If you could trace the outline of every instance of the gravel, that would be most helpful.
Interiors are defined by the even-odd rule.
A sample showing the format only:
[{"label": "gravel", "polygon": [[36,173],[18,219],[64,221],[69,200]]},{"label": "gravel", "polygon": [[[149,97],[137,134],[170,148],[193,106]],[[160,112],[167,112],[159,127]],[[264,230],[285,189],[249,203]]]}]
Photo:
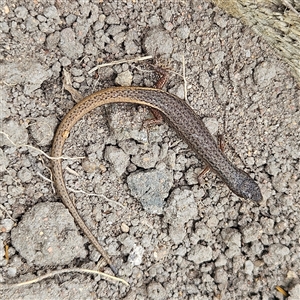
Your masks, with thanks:
[{"label": "gravel", "polygon": [[[115,85],[154,86],[157,79],[148,64],[127,62],[91,71],[95,66],[112,61],[150,55],[176,73],[182,74],[183,55],[185,62],[186,90],[182,77],[172,73],[164,89],[184,99],[200,115],[213,135],[222,134],[228,158],[255,178],[261,187],[264,201],[258,205],[236,197],[212,172],[205,175],[199,184],[197,176],[205,166],[166,123],[148,128],[144,121],[153,117],[147,108],[131,105],[110,105],[94,110],[77,123],[71,131],[64,147],[64,155],[72,157],[85,156],[82,160],[62,160],[66,185],[76,191],[71,196],[81,216],[111,257],[130,287],[108,281],[99,276],[76,273],[63,274],[26,287],[1,291],[2,297],[8,299],[226,299],[284,299],[275,286],[280,286],[289,293],[288,300],[300,299],[300,232],[299,217],[300,173],[299,90],[287,67],[263,41],[237,20],[229,17],[210,3],[199,0],[185,2],[164,0],[152,5],[145,1],[96,1],[92,0],[56,1],[21,1],[3,1],[1,8],[0,25],[1,50],[0,55],[0,74],[2,85],[0,93],[0,127],[16,145],[0,134],[0,226],[0,280],[3,284],[29,280],[55,269],[74,267],[96,269],[100,255],[83,235],[51,186],[50,160],[26,145],[31,145],[49,154],[55,129],[64,116],[75,104],[70,94],[62,89],[62,75],[64,69],[70,73],[73,87],[84,96],[103,88]],[[108,266],[100,269],[111,274]]]},{"label": "gravel", "polygon": [[151,55],[160,55],[171,54],[173,51],[173,43],[172,39],[168,33],[159,29],[155,28],[146,35],[145,40],[143,45],[146,53],[148,53]]},{"label": "gravel", "polygon": [[142,172],[138,171],[129,175],[127,178],[127,183],[131,193],[134,197],[140,201],[144,209],[150,213],[161,214],[163,207],[165,203],[164,201],[167,197],[172,186],[172,174],[167,170],[151,170]]},{"label": "gravel", "polygon": [[188,255],[187,259],[195,263],[196,265],[204,262],[209,261],[212,259],[212,252],[213,252],[211,247],[208,247],[198,244],[191,248],[191,249]]},{"label": "gravel", "polygon": [[[76,229],[74,221],[67,209],[60,203],[39,203],[30,211],[25,214],[17,227],[12,230],[12,236],[13,246],[27,262],[30,265],[46,266],[51,265],[62,265],[69,264],[75,257],[85,257],[86,253],[83,247],[83,240]],[[26,248],[22,247],[25,243],[28,244]]]},{"label": "gravel", "polygon": [[114,171],[118,174],[116,175],[120,176],[125,172],[127,167],[128,167],[130,158],[123,150],[117,147],[113,146],[110,146],[106,148],[105,155],[105,159],[113,165]]},{"label": "gravel", "polygon": [[27,144],[28,140],[28,133],[25,127],[21,125],[19,125],[17,121],[11,120],[6,121],[8,122],[4,122],[3,121],[1,130],[8,135],[8,136],[11,141],[9,141],[5,136],[4,138],[0,140],[0,145],[2,146],[7,145],[11,146],[12,144],[13,143],[17,145]]},{"label": "gravel", "polygon": [[13,63],[5,63],[1,65],[0,72],[0,76],[8,85],[12,85],[19,84],[24,85],[24,89],[23,91],[25,95],[30,95],[36,90],[41,87],[42,83],[50,78],[52,73],[51,70],[45,70],[45,67],[39,63],[32,63],[28,64],[21,62],[16,63],[12,62]]},{"label": "gravel", "polygon": [[9,161],[7,157],[4,153],[2,149],[0,149],[0,172],[4,172],[8,166],[9,165]]}]

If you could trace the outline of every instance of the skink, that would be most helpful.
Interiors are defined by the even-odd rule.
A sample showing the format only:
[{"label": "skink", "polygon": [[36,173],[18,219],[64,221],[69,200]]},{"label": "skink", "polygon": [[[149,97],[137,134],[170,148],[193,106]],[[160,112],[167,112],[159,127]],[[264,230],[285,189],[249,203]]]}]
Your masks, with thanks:
[{"label": "skink", "polygon": [[[130,103],[148,106],[158,110],[163,114],[166,120],[176,131],[183,140],[187,143],[200,159],[202,159],[222,180],[235,194],[243,198],[255,201],[262,201],[262,196],[259,186],[248,174],[234,166],[226,157],[220,149],[199,116],[188,106],[186,102],[175,96],[159,89],[144,87],[112,87],[97,92],[86,97],[71,109],[60,124],[57,130],[53,141],[52,152],[52,157],[61,157],[65,140],[74,124],[86,114],[95,108],[104,105],[114,103]],[[110,259],[102,247],[86,225],[78,213],[68,193],[63,177],[61,159],[53,159],[52,166],[53,178],[57,191],[61,198],[63,203],[69,210],[74,218],[84,233],[102,255],[116,274],[116,269],[112,264]]]}]

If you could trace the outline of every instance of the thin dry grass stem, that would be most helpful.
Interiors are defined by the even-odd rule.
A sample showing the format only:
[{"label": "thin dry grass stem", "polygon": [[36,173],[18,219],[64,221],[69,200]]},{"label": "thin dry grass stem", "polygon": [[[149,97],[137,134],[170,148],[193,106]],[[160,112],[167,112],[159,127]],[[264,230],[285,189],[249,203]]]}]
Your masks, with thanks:
[{"label": "thin dry grass stem", "polygon": [[91,74],[100,68],[115,65],[125,63],[130,63],[139,61],[148,60],[152,59],[154,57],[150,56],[146,56],[142,57],[138,57],[131,59],[124,59],[116,61],[111,61],[113,62],[101,64],[96,66],[89,71],[88,70],[88,74]]},{"label": "thin dry grass stem", "polygon": [[104,195],[103,194],[89,193],[86,192],[82,190],[75,190],[69,187],[66,188],[72,192],[77,193],[82,193],[89,196],[93,196],[100,197],[104,198],[107,202],[112,203],[121,207],[124,209],[126,209],[126,207],[120,203],[119,203],[108,198]]},{"label": "thin dry grass stem", "polygon": [[81,273],[85,273],[99,275],[114,282],[120,282],[126,285],[127,286],[129,286],[128,282],[123,279],[110,275],[104,273],[99,271],[87,269],[77,268],[71,268],[69,269],[57,270],[41,276],[39,276],[31,280],[26,281],[13,284],[0,284],[0,290],[16,288],[29,285],[40,282],[41,281],[51,277],[65,273],[77,272]]},{"label": "thin dry grass stem", "polygon": [[8,134],[2,131],[0,131],[0,134],[3,134],[9,141],[14,146],[18,148],[21,147],[26,147],[30,149],[32,149],[40,153],[46,157],[51,160],[65,159],[72,160],[83,159],[86,157],[68,157],[64,156],[56,157],[52,157],[47,154],[43,151],[38,148],[35,147],[30,145],[24,144],[17,144],[15,143],[10,139]]}]

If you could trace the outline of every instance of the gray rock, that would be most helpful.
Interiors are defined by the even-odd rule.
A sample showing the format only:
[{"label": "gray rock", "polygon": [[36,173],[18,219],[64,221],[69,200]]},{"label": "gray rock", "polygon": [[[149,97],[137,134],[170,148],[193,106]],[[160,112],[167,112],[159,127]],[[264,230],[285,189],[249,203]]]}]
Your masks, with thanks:
[{"label": "gray rock", "polygon": [[222,229],[221,235],[225,244],[230,248],[231,247],[238,246],[236,247],[241,247],[241,235],[237,229],[231,228],[227,228],[223,230]]},{"label": "gray rock", "polygon": [[273,234],[274,232],[274,220],[270,218],[265,217],[261,218],[260,223],[261,225],[262,223],[263,232],[267,234]]},{"label": "gray rock", "polygon": [[274,157],[271,157],[268,162],[266,166],[266,172],[271,175],[273,176],[277,176],[281,171],[280,167],[276,161],[274,161]]},{"label": "gray rock", "polygon": [[213,64],[217,65],[221,64],[224,59],[225,54],[224,51],[217,51],[213,52],[210,56],[213,63]]},{"label": "gray rock", "polygon": [[[163,137],[166,131],[167,131],[168,127],[166,124],[162,124],[161,126],[156,126],[153,128],[149,130],[147,129],[148,136],[148,140],[147,140],[149,144],[159,143],[162,142],[162,135]],[[143,119],[146,120],[148,119]]]},{"label": "gray rock", "polygon": [[147,248],[151,246],[152,241],[151,236],[150,236],[146,234],[144,234],[142,238],[142,239],[141,243],[144,248]]},{"label": "gray rock", "polygon": [[125,71],[119,74],[118,75],[115,80],[115,82],[117,85],[124,86],[131,86],[133,77],[131,72],[128,70],[126,71]]},{"label": "gray rock", "polygon": [[77,83],[81,83],[85,81],[85,79],[86,79],[84,75],[80,76],[75,76],[73,77],[73,81]]},{"label": "gray rock", "polygon": [[195,233],[198,237],[199,235],[200,240],[208,242],[210,242],[212,238],[212,231],[205,225],[200,222],[197,222],[195,226],[196,230]]},{"label": "gray rock", "polygon": [[156,55],[171,54],[173,50],[173,43],[171,38],[170,35],[166,32],[159,29],[155,29],[151,31],[150,31],[148,35],[146,37],[144,41],[144,47],[147,53],[152,55]]},{"label": "gray rock", "polygon": [[177,28],[176,32],[177,36],[181,39],[187,39],[189,36],[190,32],[190,28],[186,25],[182,26],[178,28]]},{"label": "gray rock", "polygon": [[159,158],[160,148],[156,143],[147,147],[147,145],[145,145],[146,151],[142,151],[132,156],[131,161],[137,166],[146,169],[154,168]]},{"label": "gray rock", "polygon": [[202,262],[209,261],[212,259],[212,251],[211,247],[207,246],[199,245],[199,244],[192,247],[191,250],[188,255],[188,259],[196,264],[201,264]]},{"label": "gray rock", "polygon": [[120,240],[120,242],[121,242],[123,246],[122,247],[122,252],[126,254],[130,252],[133,248],[134,246],[137,242],[137,240],[133,237],[129,235],[126,235],[125,238],[123,236]]},{"label": "gray rock", "polygon": [[177,255],[183,257],[186,255],[187,250],[185,246],[182,245],[178,247],[175,253]]},{"label": "gray rock", "polygon": [[22,181],[21,182],[25,183],[29,183],[31,181],[32,177],[32,172],[27,168],[23,167],[17,174],[18,178]]},{"label": "gray rock", "polygon": [[12,278],[16,276],[17,272],[17,268],[13,267],[9,267],[7,270],[7,275]]},{"label": "gray rock", "polygon": [[135,40],[127,39],[124,41],[125,49],[126,53],[129,55],[135,54],[139,51],[139,47],[138,46],[134,41]]},{"label": "gray rock", "polygon": [[279,192],[285,193],[283,192],[288,192],[288,188],[291,176],[292,176],[292,173],[288,172],[282,173],[282,172],[278,174],[279,175],[273,177],[272,180],[272,184],[276,191],[277,190]]},{"label": "gray rock", "polygon": [[266,264],[269,265],[277,265],[282,264],[282,262],[283,258],[289,254],[290,252],[289,248],[281,244],[273,244],[269,246],[269,249],[267,254],[263,255],[263,259]]},{"label": "gray rock", "polygon": [[177,85],[169,90],[169,93],[171,93],[175,95],[181,99],[184,99],[185,95],[184,86],[183,84],[179,84],[181,85]]},{"label": "gray rock", "polygon": [[[211,274],[205,273],[202,275],[202,281],[205,282],[210,283],[214,282],[214,279],[209,275]],[[206,300],[210,298],[205,299],[207,298],[203,298]]]},{"label": "gray rock", "polygon": [[37,31],[39,23],[39,21],[35,18],[31,16],[29,16],[26,20],[25,24],[26,26],[26,30],[30,32],[32,32]]},{"label": "gray rock", "polygon": [[58,121],[55,116],[51,115],[47,117],[40,117],[36,118],[35,123],[30,126],[30,130],[31,134],[39,146],[44,146],[51,145],[54,136],[54,132]]},{"label": "gray rock", "polygon": [[83,51],[84,48],[82,44],[77,41],[75,35],[74,31],[70,28],[66,28],[61,31],[60,47],[62,51],[67,57],[71,59],[75,59],[82,55]]},{"label": "gray rock", "polygon": [[147,289],[148,299],[159,300],[163,300],[167,299],[167,293],[165,289],[160,283],[153,281],[147,287]]},{"label": "gray rock", "polygon": [[1,220],[0,227],[1,225],[1,232],[10,232],[13,227],[15,223],[13,220],[9,219],[5,219]]},{"label": "gray rock", "polygon": [[251,251],[253,254],[254,255],[260,256],[262,252],[264,249],[264,247],[262,243],[258,241],[254,241],[253,243],[252,241],[251,250]]},{"label": "gray rock", "polygon": [[266,87],[270,84],[272,80],[276,75],[277,70],[275,66],[274,65],[270,65],[270,63],[264,61],[255,67],[253,75],[254,76],[254,80],[256,84],[262,87]]},{"label": "gray rock", "polygon": [[60,59],[60,61],[62,66],[65,67],[70,65],[71,64],[71,60],[68,58],[64,56]]},{"label": "gray rock", "polygon": [[143,255],[145,250],[144,249],[141,245],[134,245],[133,248],[132,252],[130,252],[128,259],[128,263],[129,261],[132,265],[137,266],[142,264],[143,260],[142,261]]},{"label": "gray rock", "polygon": [[97,52],[97,48],[93,45],[95,44],[89,43],[88,42],[85,46],[84,51],[86,54],[91,55],[92,55]]},{"label": "gray rock", "polygon": [[259,223],[255,222],[254,222],[249,225],[243,228],[242,230],[243,238],[243,242],[246,243],[257,241],[262,234],[262,227]]},{"label": "gray rock", "polygon": [[114,14],[109,15],[105,20],[106,23],[110,25],[115,24],[120,24],[120,20],[118,16],[117,15],[113,13]]},{"label": "gray rock", "polygon": [[198,286],[197,286],[193,284],[188,284],[187,286],[186,284],[186,289],[187,293],[191,295],[192,294],[199,294],[199,290]]},{"label": "gray rock", "polygon": [[279,216],[281,214],[281,210],[279,206],[277,205],[273,205],[272,203],[269,207],[270,214],[273,216]]},{"label": "gray rock", "polygon": [[120,176],[125,172],[127,167],[129,164],[129,155],[127,154],[121,149],[117,147],[113,146],[108,146],[106,148],[104,156],[106,160],[108,160],[113,166],[114,170],[118,176]]},{"label": "gray rock", "polygon": [[[18,196],[23,194],[24,192],[24,187],[19,185],[18,186],[14,186],[10,185],[9,187],[8,185],[8,194],[11,196],[15,198]],[[12,199],[14,204],[15,199]]]},{"label": "gray rock", "polygon": [[57,32],[56,30],[56,32],[49,34],[46,39],[46,46],[49,50],[53,50],[58,44],[60,40],[60,32]]},{"label": "gray rock", "polygon": [[218,96],[221,97],[225,98],[226,96],[226,92],[225,94],[226,89],[223,84],[219,81],[218,80],[214,82],[213,81],[213,86]]},{"label": "gray rock", "polygon": [[127,179],[127,183],[132,195],[138,200],[140,201],[144,209],[148,212],[156,214],[161,214],[164,204],[164,199],[166,199],[170,190],[172,186],[172,172],[165,170],[151,170],[143,172],[140,171],[130,174]]},{"label": "gray rock", "polygon": [[300,294],[300,283],[296,284],[293,288],[290,289],[289,294],[288,300],[299,300]]},{"label": "gray rock", "polygon": [[228,22],[228,21],[223,18],[222,16],[218,15],[216,15],[215,19],[214,17],[214,22],[219,26],[222,28],[225,28],[227,26]]},{"label": "gray rock", "polygon": [[[66,18],[66,23],[70,26],[76,21],[77,17],[73,14],[69,14]],[[104,25],[104,23],[101,24]]]},{"label": "gray rock", "polygon": [[161,24],[160,19],[158,15],[154,15],[152,16],[147,20],[150,27],[157,27]]},{"label": "gray rock", "polygon": [[106,30],[106,34],[108,34],[114,36],[123,31],[127,28],[125,25],[112,25]]},{"label": "gray rock", "polygon": [[226,257],[231,258],[240,255],[241,249],[241,234],[236,229],[232,228],[227,228],[223,230],[222,229],[221,235],[225,244],[229,247],[228,248],[225,253]]},{"label": "gray rock", "polygon": [[217,267],[220,267],[226,265],[227,263],[227,259],[225,255],[222,254],[221,253],[215,263],[216,268]]},{"label": "gray rock", "polygon": [[253,265],[252,261],[248,260],[245,262],[245,274],[252,275],[252,274],[254,267],[254,263]]},{"label": "gray rock", "polygon": [[233,257],[238,256],[241,254],[241,248],[236,245],[233,245],[225,251],[225,254],[227,258],[232,259]]},{"label": "gray rock", "polygon": [[37,204],[29,211],[25,213],[22,219],[15,228],[11,231],[11,236],[12,244],[20,254],[22,256],[26,259],[29,265],[35,264],[40,266],[57,265],[64,265],[69,263],[76,257],[83,257],[87,254],[83,246],[83,238],[79,234],[74,222],[74,220],[63,204],[46,202]]},{"label": "gray rock", "polygon": [[84,159],[82,162],[82,167],[85,172],[90,173],[94,173],[97,168],[97,164],[95,162],[91,161],[88,159]]},{"label": "gray rock", "polygon": [[75,31],[75,37],[77,42],[78,40],[78,45],[84,46],[82,44],[82,40],[86,37],[89,30],[91,26],[91,25],[85,17],[84,19],[81,15],[80,17],[77,17],[76,22],[76,26],[73,26],[73,27]]},{"label": "gray rock", "polygon": [[131,222],[132,226],[138,226],[140,223],[140,219],[139,218],[135,218],[131,220]]},{"label": "gray rock", "polygon": [[[0,129],[8,135],[10,140],[17,145],[26,144],[27,144],[28,140],[28,134],[26,129],[14,120],[10,120],[7,122],[5,122],[1,125],[4,126]],[[13,146],[11,142],[5,137],[4,137],[0,139],[0,146],[6,145],[9,146]]]},{"label": "gray rock", "polygon": [[49,79],[52,74],[52,70],[45,70],[44,66],[38,63],[28,63],[21,62],[17,63],[12,63],[2,64],[0,70],[0,77],[8,84],[14,85],[17,84],[24,84],[24,94],[29,95],[34,91],[40,87],[45,80]]},{"label": "gray rock", "polygon": [[[163,159],[163,162],[166,164],[168,168],[173,169],[174,169],[176,162],[176,153],[172,150],[168,150],[166,151],[166,155]],[[164,143],[161,147],[160,155],[160,159],[162,159],[163,149],[165,144]]]},{"label": "gray rock", "polygon": [[23,157],[22,160],[22,165],[25,167],[31,167],[32,165],[30,159],[27,158],[29,157]]},{"label": "gray rock", "polygon": [[228,276],[226,272],[223,268],[217,268],[215,272],[214,278],[216,283],[219,283],[226,284],[228,280]]},{"label": "gray rock", "polygon": [[203,75],[202,73],[199,79],[199,85],[200,85],[206,89],[207,88],[208,88],[211,83],[211,81],[210,77],[208,73],[204,72]]},{"label": "gray rock", "polygon": [[207,223],[206,223],[209,228],[212,228],[217,226],[219,222],[218,218],[214,215],[212,215],[207,221]]},{"label": "gray rock", "polygon": [[167,8],[163,8],[162,11],[162,15],[163,19],[167,22],[171,21],[172,16],[172,12],[171,10]]},{"label": "gray rock", "polygon": [[278,223],[275,225],[274,231],[278,234],[281,233],[286,229],[288,228],[288,223],[284,221],[282,221]]},{"label": "gray rock", "polygon": [[202,119],[202,120],[209,131],[212,135],[215,135],[218,131],[218,122],[216,118],[210,118],[206,117]]},{"label": "gray rock", "polygon": [[8,100],[7,102],[8,94],[6,89],[2,87],[0,90],[0,121],[1,121],[6,118],[8,118],[11,114],[9,107]]},{"label": "gray rock", "polygon": [[8,166],[9,165],[9,161],[7,157],[3,151],[4,150],[0,149],[0,172],[4,172]]},{"label": "gray rock", "polygon": [[131,155],[136,155],[140,149],[140,148],[135,141],[130,139],[131,140],[128,140],[120,141],[118,144],[126,154]]},{"label": "gray rock", "polygon": [[197,204],[195,201],[193,193],[191,191],[185,190],[175,189],[169,197],[168,206],[165,210],[165,219],[167,223],[174,224],[184,224],[190,220],[195,218],[198,214]]},{"label": "gray rock", "polygon": [[20,6],[16,8],[15,11],[14,11],[17,18],[20,18],[24,20],[26,19],[28,15],[28,11],[26,7],[22,6]]},{"label": "gray rock", "polygon": [[5,33],[9,33],[10,29],[10,27],[7,22],[0,22],[0,31],[1,31]]},{"label": "gray rock", "polygon": [[186,231],[184,227],[184,224],[180,223],[176,223],[175,219],[174,221],[169,227],[169,235],[173,242],[177,245],[181,244],[183,241],[186,235]]},{"label": "gray rock", "polygon": [[[54,32],[55,31],[54,27],[50,27],[48,22],[42,22],[39,26],[39,30],[45,34],[47,35]],[[44,34],[43,39],[43,40],[47,38],[46,37]]]},{"label": "gray rock", "polygon": [[46,7],[44,10],[44,16],[48,18],[54,19],[58,19],[59,17],[59,15],[56,7],[54,6],[48,6],[50,7]]},{"label": "gray rock", "polygon": [[164,24],[164,28],[168,31],[172,31],[172,30],[174,27],[173,23],[169,22],[167,22]]}]

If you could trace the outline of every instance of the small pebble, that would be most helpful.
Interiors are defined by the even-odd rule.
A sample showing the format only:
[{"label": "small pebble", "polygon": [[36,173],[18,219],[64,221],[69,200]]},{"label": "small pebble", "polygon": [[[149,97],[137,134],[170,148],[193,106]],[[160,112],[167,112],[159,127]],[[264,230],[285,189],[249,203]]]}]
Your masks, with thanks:
[{"label": "small pebble", "polygon": [[121,227],[122,232],[127,233],[129,232],[129,226],[124,223],[123,224],[122,222]]}]

